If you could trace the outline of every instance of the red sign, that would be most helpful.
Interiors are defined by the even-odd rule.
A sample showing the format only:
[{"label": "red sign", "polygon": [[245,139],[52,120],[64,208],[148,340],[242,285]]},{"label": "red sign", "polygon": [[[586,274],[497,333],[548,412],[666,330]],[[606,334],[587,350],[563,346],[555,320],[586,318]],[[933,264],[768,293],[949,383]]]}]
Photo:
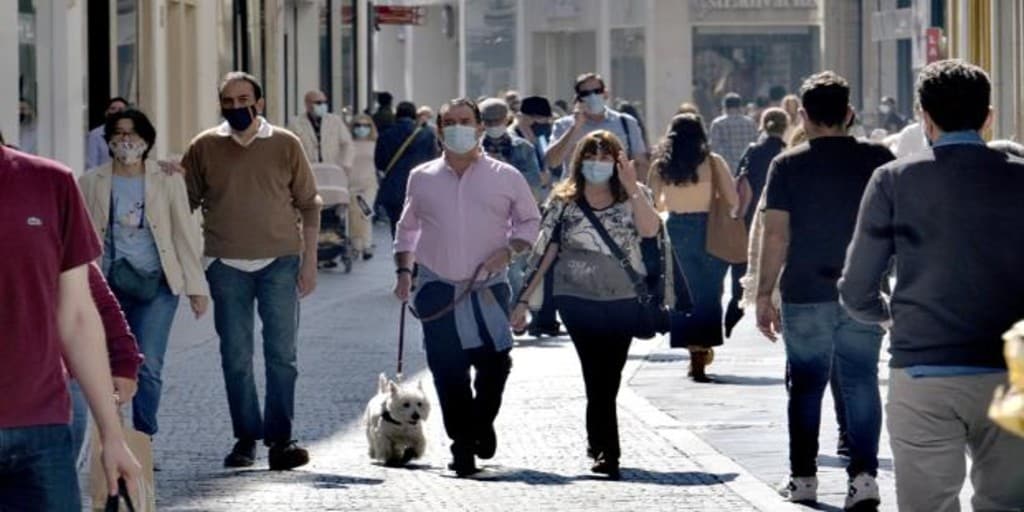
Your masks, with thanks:
[{"label": "red sign", "polygon": [[422,24],[425,14],[424,9],[420,7],[388,6],[375,6],[376,22],[380,25],[418,25]]},{"label": "red sign", "polygon": [[938,27],[931,27],[926,29],[926,63],[929,64],[941,60],[941,49],[943,34],[943,29]]}]

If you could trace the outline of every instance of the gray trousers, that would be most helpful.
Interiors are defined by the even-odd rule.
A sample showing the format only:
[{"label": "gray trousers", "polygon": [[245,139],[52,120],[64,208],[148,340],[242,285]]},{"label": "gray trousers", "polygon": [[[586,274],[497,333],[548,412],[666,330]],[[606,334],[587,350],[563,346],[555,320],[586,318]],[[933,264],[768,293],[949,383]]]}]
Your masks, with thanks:
[{"label": "gray trousers", "polygon": [[963,486],[966,470],[965,452],[972,458],[970,477],[974,491],[972,506],[975,511],[1024,511],[1024,440],[1004,430],[987,418],[987,410],[997,386],[1007,382],[1006,372],[967,376],[912,378],[905,370],[893,368],[890,373],[888,401],[886,407],[888,428],[894,459],[898,507],[901,512],[955,512],[960,510],[959,494]]}]

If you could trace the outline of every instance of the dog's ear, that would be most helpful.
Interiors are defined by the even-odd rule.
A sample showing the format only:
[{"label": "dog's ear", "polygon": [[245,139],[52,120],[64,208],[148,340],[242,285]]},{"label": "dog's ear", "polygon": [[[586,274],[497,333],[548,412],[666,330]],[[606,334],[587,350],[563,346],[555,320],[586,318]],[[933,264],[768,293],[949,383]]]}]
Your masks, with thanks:
[{"label": "dog's ear", "polygon": [[378,392],[383,393],[387,391],[388,380],[385,374],[383,372],[379,374],[378,383]]},{"label": "dog's ear", "polygon": [[388,383],[388,387],[389,391],[392,396],[399,394],[400,390],[398,384],[392,381],[391,381],[389,382]]}]

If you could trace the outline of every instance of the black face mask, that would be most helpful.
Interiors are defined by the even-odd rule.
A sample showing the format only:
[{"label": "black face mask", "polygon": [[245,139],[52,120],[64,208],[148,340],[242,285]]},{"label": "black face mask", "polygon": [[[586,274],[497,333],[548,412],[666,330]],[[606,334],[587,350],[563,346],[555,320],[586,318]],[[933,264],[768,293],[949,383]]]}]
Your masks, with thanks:
[{"label": "black face mask", "polygon": [[221,109],[221,116],[226,120],[234,131],[241,132],[247,129],[252,123],[254,119],[253,106],[230,109]]},{"label": "black face mask", "polygon": [[21,124],[25,124],[31,121],[31,117],[29,114],[23,113],[19,113],[19,121]]},{"label": "black face mask", "polygon": [[534,134],[539,137],[550,137],[552,128],[552,125],[549,123],[534,123],[531,128]]}]

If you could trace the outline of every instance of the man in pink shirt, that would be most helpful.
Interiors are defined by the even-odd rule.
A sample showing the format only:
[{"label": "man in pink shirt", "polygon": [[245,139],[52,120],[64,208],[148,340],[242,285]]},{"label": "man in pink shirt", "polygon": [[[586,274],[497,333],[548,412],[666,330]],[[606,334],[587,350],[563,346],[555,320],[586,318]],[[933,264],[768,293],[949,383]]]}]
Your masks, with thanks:
[{"label": "man in pink shirt", "polygon": [[[493,425],[511,365],[512,336],[508,320],[510,293],[507,277],[508,263],[515,254],[529,249],[538,234],[540,215],[528,183],[517,169],[484,155],[479,145],[484,130],[480,110],[474,102],[465,98],[452,100],[440,108],[438,125],[444,150],[442,157],[419,166],[411,172],[403,213],[396,229],[395,256],[397,267],[396,296],[404,302],[411,297],[413,268],[416,264],[418,287],[412,303],[423,321],[425,351],[439,398],[446,431],[452,442],[453,463],[449,466],[461,478],[478,472],[474,458],[490,459],[496,451],[496,436]],[[470,379],[470,367],[476,370],[475,383]]]}]

